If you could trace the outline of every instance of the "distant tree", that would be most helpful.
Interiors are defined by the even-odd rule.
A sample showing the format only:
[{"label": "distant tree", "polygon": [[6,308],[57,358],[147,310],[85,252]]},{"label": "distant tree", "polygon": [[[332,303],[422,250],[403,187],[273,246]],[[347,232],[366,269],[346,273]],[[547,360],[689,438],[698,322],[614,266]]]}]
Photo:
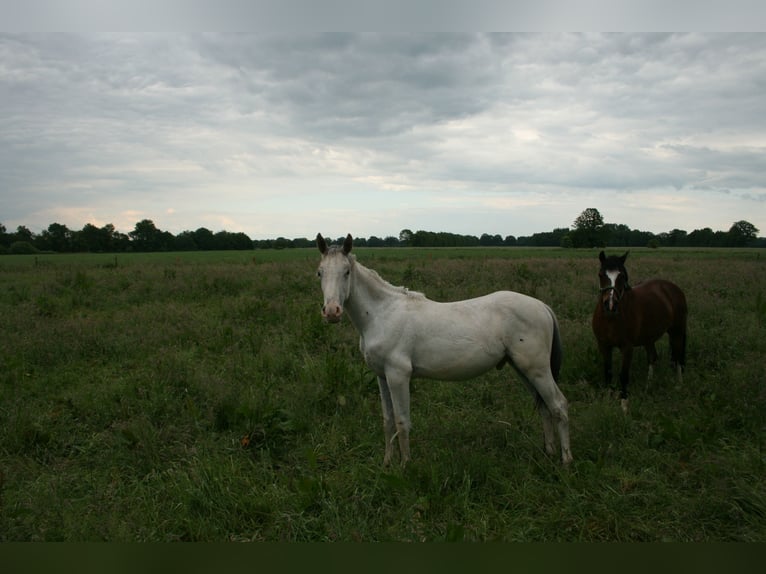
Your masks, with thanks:
[{"label": "distant tree", "polygon": [[128,251],[130,248],[130,238],[127,234],[117,231],[112,224],[107,224],[107,228],[111,230],[110,232],[111,234],[110,243],[112,250],[122,252]]},{"label": "distant tree", "polygon": [[688,237],[688,243],[690,246],[701,247],[710,247],[715,245],[715,234],[711,228],[707,227],[702,229],[697,229],[691,232]]},{"label": "distant tree", "polygon": [[87,223],[79,233],[79,243],[82,249],[91,252],[107,252],[113,250],[114,228],[113,224],[108,224],[103,227],[99,228],[92,224]]},{"label": "distant tree", "polygon": [[31,244],[34,242],[35,235],[25,226],[21,225],[17,227],[17,231],[12,235],[12,241],[17,242],[25,242]]},{"label": "distant tree", "polygon": [[42,232],[38,238],[37,245],[39,249],[47,251],[64,252],[72,251],[72,233],[66,225],[58,223],[52,223]]},{"label": "distant tree", "polygon": [[186,230],[178,234],[175,239],[175,248],[180,251],[194,251],[198,250],[198,248],[192,231]]},{"label": "distant tree", "polygon": [[432,232],[419,230],[412,235],[410,246],[419,247],[467,247],[478,246],[480,243],[478,237],[469,235],[462,235],[445,232]]},{"label": "distant tree", "polygon": [[752,223],[744,220],[740,220],[732,225],[728,232],[729,245],[736,247],[744,247],[756,239],[759,231]]},{"label": "distant tree", "polygon": [[203,227],[201,227],[193,232],[193,238],[199,250],[212,250],[216,248],[214,235],[212,231]]},{"label": "distant tree", "polygon": [[111,252],[125,252],[129,247],[130,240],[128,235],[117,231],[115,227],[112,223],[108,223],[101,228],[105,243],[105,250]]},{"label": "distant tree", "polygon": [[674,229],[667,234],[663,234],[663,245],[670,247],[682,247],[687,245],[687,239],[688,235],[686,231],[678,229]]},{"label": "distant tree", "polygon": [[[221,250],[248,250],[253,248],[253,242],[244,232],[235,232],[221,231],[214,234],[214,248]],[[295,247],[294,241],[288,241],[288,247]]]},{"label": "distant tree", "polygon": [[512,235],[507,235],[502,243],[506,246],[515,246],[517,243],[517,239],[516,237]]},{"label": "distant tree", "polygon": [[570,236],[575,247],[602,247],[606,245],[607,235],[603,217],[596,208],[587,208],[577,217],[573,224],[574,228]]},{"label": "distant tree", "polygon": [[536,233],[531,236],[525,236],[517,238],[517,245],[522,246],[545,247],[557,247],[561,246],[563,238],[571,233],[568,228],[557,228],[552,231]]},{"label": "distant tree", "polygon": [[315,243],[304,237],[299,238],[294,238],[292,241],[294,248],[308,248],[316,245]]},{"label": "distant tree", "polygon": [[284,249],[290,247],[290,242],[286,238],[279,236],[275,241],[273,247],[276,249]]},{"label": "distant tree", "polygon": [[161,235],[161,231],[157,229],[153,221],[148,219],[144,219],[136,223],[134,230],[129,233],[133,246],[136,251],[155,251],[160,250]]},{"label": "distant tree", "polygon": [[[213,234],[213,249],[218,250],[230,250],[234,249],[234,234],[226,231],[220,231]],[[288,246],[292,246],[292,242],[288,242]]]},{"label": "distant tree", "polygon": [[408,246],[411,244],[413,233],[410,229],[402,229],[399,234],[399,245],[404,246]]},{"label": "distant tree", "polygon": [[607,246],[620,247],[640,246],[645,247],[654,236],[651,232],[645,232],[638,230],[634,230],[624,224],[605,223],[603,228]]},{"label": "distant tree", "polygon": [[490,235],[484,232],[480,238],[479,243],[483,246],[499,246],[503,244],[503,238],[498,234],[494,235]]},{"label": "distant tree", "polygon": [[604,220],[598,209],[594,208],[587,208],[577,217],[574,223],[574,229],[599,229],[604,226]]},{"label": "distant tree", "polygon": [[385,245],[384,240],[376,236],[372,235],[367,239],[367,246],[370,247],[384,247]]},{"label": "distant tree", "polygon": [[627,225],[621,224],[604,223],[604,230],[609,238],[609,245],[614,246],[630,246],[630,236],[631,230]]},{"label": "distant tree", "polygon": [[159,231],[157,239],[157,244],[155,249],[159,251],[173,251],[175,248],[174,244],[175,242],[175,236],[171,232],[167,231]]},{"label": "distant tree", "polygon": [[[650,241],[656,241],[656,237],[653,233],[637,230],[631,230],[629,234],[629,238],[626,246],[647,246]],[[612,244],[616,245],[615,243]]]}]

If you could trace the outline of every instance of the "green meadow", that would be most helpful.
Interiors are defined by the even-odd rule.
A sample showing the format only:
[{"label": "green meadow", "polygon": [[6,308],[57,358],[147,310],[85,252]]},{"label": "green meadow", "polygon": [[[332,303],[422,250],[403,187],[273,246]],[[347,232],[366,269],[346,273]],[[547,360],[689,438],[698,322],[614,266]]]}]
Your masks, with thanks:
[{"label": "green meadow", "polygon": [[233,252],[0,256],[0,541],[766,541],[766,253],[761,249],[633,249],[626,263],[633,282],[653,276],[668,278],[685,289],[690,309],[686,372],[679,386],[669,365],[667,339],[659,342],[660,362],[649,387],[644,352],[638,349],[633,360],[630,413],[622,414],[615,389],[602,387],[600,361],[589,323],[598,292],[598,250],[500,248],[356,249],[358,259],[392,283],[417,290],[436,300],[464,299],[504,288],[527,293],[548,303],[559,317],[565,353],[560,385],[570,404],[570,429],[574,461],[568,469],[543,451],[541,421],[524,386],[509,368],[464,382],[412,381],[412,463],[405,469],[383,467],[383,433],[377,384],[358,351],[358,336],[346,318],[340,325],[326,325],[320,318],[321,291],[315,273],[320,254],[315,249]]}]

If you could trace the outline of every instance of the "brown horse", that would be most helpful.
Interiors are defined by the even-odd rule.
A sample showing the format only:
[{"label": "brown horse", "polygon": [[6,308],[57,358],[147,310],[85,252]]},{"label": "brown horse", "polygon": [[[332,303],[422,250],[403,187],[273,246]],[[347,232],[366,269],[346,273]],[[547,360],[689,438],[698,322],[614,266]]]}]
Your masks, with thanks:
[{"label": "brown horse", "polygon": [[630,286],[624,264],[628,254],[607,257],[602,250],[599,255],[601,265],[599,273],[600,296],[592,317],[592,328],[604,361],[604,378],[607,386],[611,384],[612,374],[612,350],[616,347],[620,350],[622,357],[620,376],[621,389],[620,394],[622,409],[627,412],[628,396],[627,391],[633,347],[642,346],[646,349],[649,367],[648,380],[652,377],[654,364],[658,356],[654,343],[667,331],[670,341],[671,361],[675,366],[680,383],[685,362],[687,303],[683,291],[672,282],[661,279],[653,279]]}]

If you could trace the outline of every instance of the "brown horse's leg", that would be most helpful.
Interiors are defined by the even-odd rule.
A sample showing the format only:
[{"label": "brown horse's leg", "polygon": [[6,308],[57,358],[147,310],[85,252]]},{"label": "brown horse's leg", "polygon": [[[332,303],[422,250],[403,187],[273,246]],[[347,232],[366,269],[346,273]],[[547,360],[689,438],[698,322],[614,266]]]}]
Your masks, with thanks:
[{"label": "brown horse's leg", "polygon": [[599,343],[599,350],[603,360],[603,365],[604,383],[607,388],[610,387],[612,379],[612,347],[606,344]]},{"label": "brown horse's leg", "polygon": [[630,367],[632,360],[633,348],[631,345],[627,345],[621,348],[622,360],[620,375],[620,397],[622,410],[627,413],[628,407],[628,388]]},{"label": "brown horse's leg", "polygon": [[654,341],[645,345],[645,350],[646,350],[648,366],[647,383],[647,388],[649,384],[653,377],[653,370],[658,358],[658,355]]},{"label": "brown horse's leg", "polygon": [[685,353],[686,339],[685,326],[683,326],[675,331],[675,329],[668,331],[669,335],[671,352],[671,362],[676,369],[678,381],[682,382],[682,375],[685,364]]}]

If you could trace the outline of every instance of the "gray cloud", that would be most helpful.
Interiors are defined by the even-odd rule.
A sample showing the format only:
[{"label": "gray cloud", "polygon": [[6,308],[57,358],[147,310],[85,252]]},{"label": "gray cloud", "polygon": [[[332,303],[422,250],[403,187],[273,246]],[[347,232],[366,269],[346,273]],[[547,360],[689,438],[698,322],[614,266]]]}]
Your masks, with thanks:
[{"label": "gray cloud", "polygon": [[[88,221],[131,225],[142,215],[175,232],[203,225],[266,235],[310,235],[314,228],[349,224],[317,196],[324,194],[352,215],[361,235],[395,234],[403,227],[434,226],[423,214],[434,201],[463,206],[453,211],[439,208],[444,230],[523,234],[569,225],[581,210],[614,193],[692,199],[706,208],[668,213],[659,201],[656,215],[618,207],[607,219],[654,231],[681,228],[729,226],[737,213],[764,229],[766,118],[766,36],[761,34],[74,34],[0,35],[0,222],[40,228],[56,220],[78,228]],[[508,229],[486,229],[489,212],[498,228],[505,217]],[[473,197],[474,219],[464,217]],[[726,210],[713,197],[727,198]]]}]

